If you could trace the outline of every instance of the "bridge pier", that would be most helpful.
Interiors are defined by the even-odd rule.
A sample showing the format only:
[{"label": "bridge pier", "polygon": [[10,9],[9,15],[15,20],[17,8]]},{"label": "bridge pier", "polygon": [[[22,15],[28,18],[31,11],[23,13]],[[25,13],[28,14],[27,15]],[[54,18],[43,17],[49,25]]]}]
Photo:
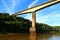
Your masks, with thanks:
[{"label": "bridge pier", "polygon": [[36,13],[34,12],[32,12],[32,27],[30,29],[30,40],[36,40]]},{"label": "bridge pier", "polygon": [[36,24],[36,13],[34,12],[32,12],[32,27],[30,28],[30,32],[35,33],[36,33],[36,26],[35,28]]}]

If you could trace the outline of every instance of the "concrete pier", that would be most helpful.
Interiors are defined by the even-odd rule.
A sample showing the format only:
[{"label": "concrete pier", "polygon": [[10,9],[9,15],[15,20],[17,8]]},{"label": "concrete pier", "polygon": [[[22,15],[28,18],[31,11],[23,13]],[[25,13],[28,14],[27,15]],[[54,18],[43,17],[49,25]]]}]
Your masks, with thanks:
[{"label": "concrete pier", "polygon": [[32,12],[32,27],[30,29],[30,40],[36,40],[36,13],[34,12]]},{"label": "concrete pier", "polygon": [[30,28],[30,32],[35,33],[36,33],[36,24],[35,26],[36,22],[36,13],[34,12],[32,12],[32,27]]}]

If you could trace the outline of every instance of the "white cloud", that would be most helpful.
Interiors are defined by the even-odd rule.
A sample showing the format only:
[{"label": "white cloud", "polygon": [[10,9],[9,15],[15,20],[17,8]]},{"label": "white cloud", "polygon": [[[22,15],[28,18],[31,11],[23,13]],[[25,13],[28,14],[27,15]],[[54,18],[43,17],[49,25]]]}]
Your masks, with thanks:
[{"label": "white cloud", "polygon": [[12,7],[11,5],[12,8],[16,6],[21,0],[12,0]]},{"label": "white cloud", "polygon": [[[35,1],[31,3],[28,7],[29,9],[31,7],[39,1],[37,0],[35,0]],[[32,20],[32,15],[31,14],[27,14],[25,18],[28,19]]]},{"label": "white cloud", "polygon": [[60,17],[60,13],[57,13],[51,16],[52,17],[54,18],[55,16],[56,18]]},{"label": "white cloud", "polygon": [[25,18],[30,20],[31,22],[32,18],[32,14],[30,13],[26,14],[27,16]]},{"label": "white cloud", "polygon": [[6,0],[2,0],[3,5],[5,6],[7,14],[8,13],[14,13],[14,7],[21,1],[19,0],[11,0],[10,4],[12,5],[8,6],[8,4],[4,1]]},{"label": "white cloud", "polygon": [[57,12],[59,11],[53,11],[53,12],[48,14],[44,16],[39,16],[39,18],[37,14],[37,22],[41,23],[45,23],[50,25],[53,26],[57,25],[58,27],[60,24],[59,22],[60,18],[60,13]]},{"label": "white cloud", "polygon": [[[50,19],[54,20],[54,18],[56,18],[60,17],[60,15],[57,10],[55,11],[54,11],[44,16],[40,15],[44,12],[40,12],[42,11],[36,13],[36,18],[37,22],[42,23],[47,23],[45,22],[52,20]],[[19,0],[15,1],[17,0],[11,0],[11,6],[9,7],[4,0],[2,0],[2,2],[6,8],[6,11],[9,12],[13,13],[14,11],[14,7],[21,1]],[[31,7],[39,1],[37,0],[35,0],[35,1],[31,3],[28,7],[29,9]],[[28,19],[32,20],[32,16],[31,13],[29,14],[27,14],[25,18]],[[55,6],[51,6],[50,9],[53,9],[58,8],[56,6],[54,7]],[[59,23],[53,23],[53,25],[60,25]],[[49,25],[51,25],[50,23]]]},{"label": "white cloud", "polygon": [[[56,13],[56,11],[53,12],[48,14],[44,16],[40,16],[39,15],[39,12],[36,17],[37,21],[37,22],[42,23],[46,22],[50,16]],[[40,14],[42,14],[41,12]],[[38,15],[39,17],[38,19]]]},{"label": "white cloud", "polygon": [[[60,20],[59,18],[60,18],[60,13],[58,12],[58,10],[53,10],[54,9],[56,9],[59,6],[54,5],[54,6],[49,7],[49,10],[52,10],[53,12],[48,13],[47,15],[42,16],[43,11],[39,11],[36,13],[36,19],[37,21],[35,21],[40,23],[45,23],[52,26],[58,25],[59,27],[60,23],[57,22],[58,20]],[[27,14],[26,18],[32,20],[32,18],[30,14]],[[30,6],[28,6],[30,8],[30,6],[33,5],[31,4]],[[54,21],[55,23],[52,23]],[[45,11],[45,10],[44,11]],[[49,11],[48,11],[49,12]],[[46,12],[45,13],[46,13]]]},{"label": "white cloud", "polygon": [[50,26],[60,26],[60,23],[55,23]]},{"label": "white cloud", "polygon": [[31,3],[28,7],[29,9],[31,7],[39,1],[37,0],[35,0],[35,1]]}]

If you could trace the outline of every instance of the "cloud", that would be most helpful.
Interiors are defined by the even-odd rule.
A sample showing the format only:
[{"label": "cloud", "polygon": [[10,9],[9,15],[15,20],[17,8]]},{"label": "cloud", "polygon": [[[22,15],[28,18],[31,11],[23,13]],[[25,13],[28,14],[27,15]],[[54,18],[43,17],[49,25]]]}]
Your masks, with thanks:
[{"label": "cloud", "polygon": [[[10,14],[14,13],[14,7],[21,1],[19,0],[10,0],[12,1],[8,3],[8,4],[4,1],[6,0],[2,0],[3,5],[5,6],[7,14],[8,13],[12,13]],[[10,4],[9,3],[12,5],[8,6]]]},{"label": "cloud", "polygon": [[[59,14],[58,11],[54,11],[49,13],[49,14],[43,16],[40,14],[44,13],[40,11],[36,13],[36,22],[40,23],[44,23],[49,25],[54,26],[58,25],[58,27],[60,23],[58,23],[60,19],[59,20],[60,16],[60,12]],[[32,14],[28,14],[27,16],[27,20],[28,19],[32,20]]]},{"label": "cloud", "polygon": [[55,10],[59,8],[60,3],[53,5],[49,7],[50,9]]},{"label": "cloud", "polygon": [[52,26],[57,26],[55,25],[59,26],[60,22],[59,23],[60,17],[60,13],[58,11],[54,11],[44,16],[39,16],[39,19],[37,14],[37,22],[42,23],[48,24]]},{"label": "cloud", "polygon": [[[36,16],[36,18],[37,22],[42,23],[46,22],[50,16],[54,15],[56,12],[57,11],[53,11],[53,12],[48,14],[44,16],[40,16],[39,15],[38,11],[37,13],[38,13]],[[41,12],[40,14],[42,14]],[[39,17],[38,19],[38,15]]]},{"label": "cloud", "polygon": [[32,18],[32,15],[33,14],[29,13],[25,15],[27,16],[25,18],[30,20],[31,22]]},{"label": "cloud", "polygon": [[12,0],[12,7],[11,5],[12,8],[16,6],[21,0],[17,0],[16,2],[16,0]]},{"label": "cloud", "polygon": [[[60,24],[59,22],[60,18],[60,14],[59,10],[56,9],[59,8],[58,4],[57,4],[49,7],[47,8],[50,9],[46,12],[45,10],[36,12],[36,22],[40,23],[44,23],[52,26],[57,26],[55,25],[59,26]],[[27,14],[26,18],[32,20],[32,15],[31,14]],[[30,8],[32,4],[31,3],[30,6],[27,7]],[[51,10],[52,10],[52,11],[51,12]],[[44,11],[44,12],[43,13],[43,11]],[[48,13],[48,14],[47,15],[47,13]],[[43,14],[44,14],[44,15],[43,16]],[[46,14],[46,15],[45,16],[45,14]]]},{"label": "cloud", "polygon": [[54,18],[55,16],[56,18],[60,17],[60,13],[57,13],[51,16],[52,17]]},{"label": "cloud", "polygon": [[55,24],[50,25],[54,27],[55,26],[60,26],[60,23],[53,23]]},{"label": "cloud", "polygon": [[8,13],[10,11],[8,6],[6,2],[3,0],[1,0],[4,6],[5,6],[5,9]]},{"label": "cloud", "polygon": [[[28,7],[29,9],[31,7],[39,1],[37,0],[35,0],[35,1],[31,3]],[[25,18],[28,19],[32,20],[32,14],[27,14]]]},{"label": "cloud", "polygon": [[[43,16],[41,14],[43,13],[43,11],[40,11],[36,13],[36,20],[37,20],[37,22],[39,22],[39,23],[46,23],[50,25],[60,25],[60,23],[57,22],[55,23],[53,23],[51,21],[55,20],[56,21],[59,20],[60,17],[60,14],[58,13],[58,10],[54,10],[54,11],[52,10],[53,12],[48,11],[50,13],[46,15]],[[20,2],[20,0],[18,0],[16,1],[16,0],[11,0],[11,6],[8,6],[8,4],[5,2],[5,0],[2,0],[2,2],[6,8],[6,10],[8,13],[14,13],[14,8]],[[24,18],[32,20],[32,14],[30,13],[26,15],[26,17]],[[31,7],[38,2],[38,0],[36,0],[30,4],[28,7],[29,8]],[[57,8],[57,6],[52,6],[48,9],[51,10],[51,9],[56,9]],[[47,22],[51,22],[51,23],[47,23]],[[45,10],[44,11],[45,11]],[[45,12],[46,13],[46,12]],[[52,24],[51,23],[52,23]]]},{"label": "cloud", "polygon": [[31,3],[28,7],[29,9],[31,7],[39,1],[37,0],[35,0],[35,1]]}]

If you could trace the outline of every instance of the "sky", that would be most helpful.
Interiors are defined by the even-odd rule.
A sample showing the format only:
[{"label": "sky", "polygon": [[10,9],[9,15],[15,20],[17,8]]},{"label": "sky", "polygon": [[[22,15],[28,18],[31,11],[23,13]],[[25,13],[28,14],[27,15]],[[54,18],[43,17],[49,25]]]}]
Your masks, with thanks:
[{"label": "sky", "polygon": [[[51,0],[0,0],[0,12],[3,13],[9,13],[11,15],[18,12],[22,10],[24,10],[28,8],[30,8],[37,5],[42,4],[46,2],[49,2]],[[36,12],[36,22],[40,23],[44,23],[52,26],[60,26],[60,3],[53,5],[49,7],[43,9]],[[26,19],[32,20],[32,16],[31,15],[33,14],[29,13],[27,14],[19,15],[19,17],[22,17]]]}]

